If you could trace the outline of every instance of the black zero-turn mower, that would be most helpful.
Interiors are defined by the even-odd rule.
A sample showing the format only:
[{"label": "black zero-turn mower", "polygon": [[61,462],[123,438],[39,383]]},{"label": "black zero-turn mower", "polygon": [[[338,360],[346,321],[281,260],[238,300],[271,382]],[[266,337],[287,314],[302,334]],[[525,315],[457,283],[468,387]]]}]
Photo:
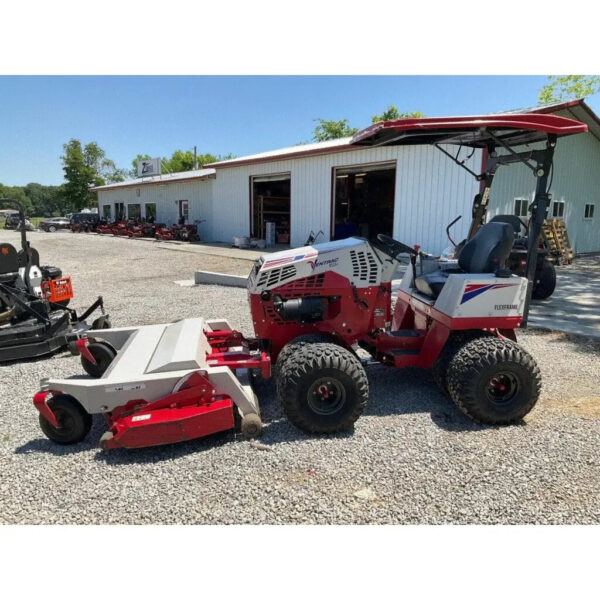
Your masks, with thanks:
[{"label": "black zero-turn mower", "polygon": [[[0,362],[15,361],[43,356],[67,347],[76,354],[75,344],[85,330],[110,328],[109,316],[104,313],[103,301],[101,296],[81,315],[67,306],[73,295],[70,277],[63,277],[61,269],[51,266],[40,266],[39,253],[27,242],[24,211],[20,202],[9,199],[0,199],[0,204],[8,204],[18,209],[20,218],[21,250],[17,251],[11,243],[0,243]],[[102,314],[89,326],[85,320],[98,308]]]}]

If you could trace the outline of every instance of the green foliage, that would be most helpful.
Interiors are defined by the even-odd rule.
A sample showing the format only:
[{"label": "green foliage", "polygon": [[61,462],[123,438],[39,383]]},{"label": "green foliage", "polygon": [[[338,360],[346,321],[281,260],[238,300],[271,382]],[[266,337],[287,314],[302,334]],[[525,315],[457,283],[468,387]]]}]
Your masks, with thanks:
[{"label": "green foliage", "polygon": [[23,189],[25,194],[31,202],[33,214],[44,217],[57,216],[61,216],[68,211],[63,211],[63,207],[65,203],[64,191],[62,186],[47,186],[36,183],[29,183]]},{"label": "green foliage", "polygon": [[[161,160],[161,169],[163,173],[175,173],[193,170],[194,166],[194,153],[189,150],[185,151],[179,150],[175,150],[172,154],[170,158],[164,157]],[[197,154],[198,169],[201,169],[204,165],[222,160],[228,160],[234,158],[234,154],[229,154],[222,156],[216,156],[210,153]],[[138,154],[132,161],[132,169],[129,174],[133,177],[137,177],[137,166],[139,161],[151,159],[151,156],[147,154]]]},{"label": "green foliage", "polygon": [[[177,150],[173,152],[170,158],[162,158],[162,168],[163,172],[172,173],[194,170],[194,153],[189,150],[187,151]],[[207,153],[197,155],[198,168],[202,168],[206,164],[218,161],[217,156]]]},{"label": "green foliage", "polygon": [[64,153],[62,157],[63,167],[66,182],[63,188],[65,203],[73,210],[79,210],[96,203],[96,196],[90,192],[89,187],[125,180],[126,171],[117,168],[114,162],[106,157],[104,150],[100,148],[96,142],[91,142],[83,146],[79,140],[72,139],[67,143],[63,145]]},{"label": "green foliage", "polygon": [[[17,186],[5,186],[0,183],[0,198],[6,198],[19,201],[23,206],[26,217],[32,215],[33,211],[33,207],[31,201],[25,193],[23,187]],[[3,203],[1,204],[0,209],[5,209],[16,208]]]},{"label": "green foliage", "polygon": [[319,119],[314,119],[320,123],[314,128],[313,139],[315,141],[326,141],[351,136],[358,131],[358,128],[349,127],[348,119],[337,120],[339,121]]},{"label": "green foliage", "polygon": [[372,123],[378,122],[406,118],[423,118],[427,115],[419,111],[405,112],[400,112],[398,108],[394,105],[390,105],[379,115],[374,115],[372,118]]},{"label": "green foliage", "polygon": [[570,75],[565,76],[549,76],[550,83],[542,87],[539,92],[538,101],[540,105],[552,104],[585,97],[596,93],[600,91],[600,76]]}]

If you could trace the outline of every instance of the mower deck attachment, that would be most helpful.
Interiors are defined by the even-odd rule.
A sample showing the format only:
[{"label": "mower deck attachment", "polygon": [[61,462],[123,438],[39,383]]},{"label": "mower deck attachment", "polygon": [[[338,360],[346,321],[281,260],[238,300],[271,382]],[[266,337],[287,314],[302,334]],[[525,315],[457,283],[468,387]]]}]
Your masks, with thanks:
[{"label": "mower deck attachment", "polygon": [[94,377],[41,380],[41,390],[34,399],[45,434],[60,443],[72,443],[84,438],[91,424],[90,414],[104,414],[110,429],[101,438],[101,448],[132,448],[184,441],[231,429],[238,423],[245,437],[256,437],[261,431],[258,403],[249,382],[248,368],[261,368],[266,377],[270,374],[270,358],[251,340],[246,340],[225,321],[205,321],[199,317],[171,323],[130,328],[109,329],[90,332],[76,343],[85,370]]}]

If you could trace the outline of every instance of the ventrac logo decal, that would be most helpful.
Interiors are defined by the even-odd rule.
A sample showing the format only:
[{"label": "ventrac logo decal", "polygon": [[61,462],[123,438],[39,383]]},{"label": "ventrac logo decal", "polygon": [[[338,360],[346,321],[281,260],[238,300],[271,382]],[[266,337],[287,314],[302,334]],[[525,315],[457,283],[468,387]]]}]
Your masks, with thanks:
[{"label": "ventrac logo decal", "polygon": [[494,289],[499,289],[503,288],[512,287],[519,284],[466,284],[461,303],[462,304],[483,293],[489,290]]},{"label": "ventrac logo decal", "polygon": [[313,261],[308,261],[308,263],[311,267],[312,271],[319,267],[324,267],[331,268],[336,267],[339,261],[339,257],[323,260],[319,260],[318,258]]}]

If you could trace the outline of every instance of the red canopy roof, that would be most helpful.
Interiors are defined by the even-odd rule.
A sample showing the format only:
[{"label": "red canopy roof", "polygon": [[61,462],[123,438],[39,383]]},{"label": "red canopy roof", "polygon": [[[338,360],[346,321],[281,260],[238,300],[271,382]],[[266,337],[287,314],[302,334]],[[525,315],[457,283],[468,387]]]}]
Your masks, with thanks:
[{"label": "red canopy roof", "polygon": [[354,145],[368,146],[414,144],[432,144],[436,143],[453,144],[475,147],[485,147],[488,141],[492,140],[490,132],[507,144],[512,146],[544,140],[549,133],[561,136],[587,132],[587,125],[579,121],[550,114],[516,114],[408,119],[400,119],[375,123],[355,134],[350,143]]}]

